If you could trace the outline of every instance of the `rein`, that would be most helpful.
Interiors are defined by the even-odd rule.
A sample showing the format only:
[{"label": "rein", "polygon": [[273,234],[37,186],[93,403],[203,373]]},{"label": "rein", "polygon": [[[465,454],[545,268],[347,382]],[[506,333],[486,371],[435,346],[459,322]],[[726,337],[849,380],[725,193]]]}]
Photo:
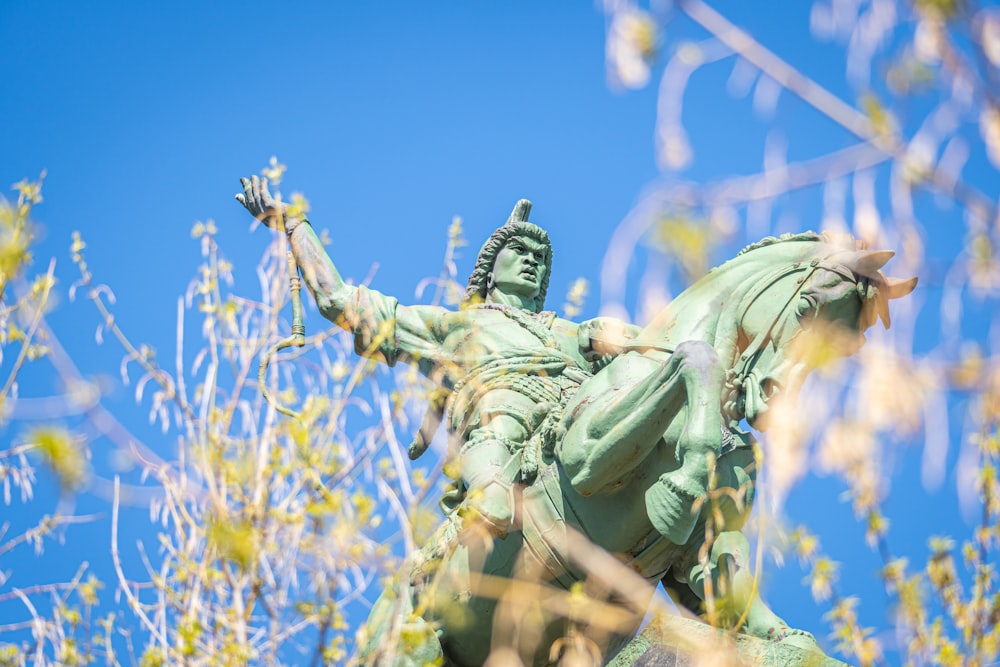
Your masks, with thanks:
[{"label": "rein", "polygon": [[301,420],[301,415],[293,410],[278,403],[268,390],[266,380],[267,371],[272,357],[279,351],[288,347],[305,347],[305,330],[303,318],[301,295],[301,280],[299,276],[299,268],[290,248],[286,246],[286,254],[292,309],[292,316],[291,335],[270,347],[263,353],[258,370],[258,387],[266,402],[274,408],[277,412],[297,420]]}]

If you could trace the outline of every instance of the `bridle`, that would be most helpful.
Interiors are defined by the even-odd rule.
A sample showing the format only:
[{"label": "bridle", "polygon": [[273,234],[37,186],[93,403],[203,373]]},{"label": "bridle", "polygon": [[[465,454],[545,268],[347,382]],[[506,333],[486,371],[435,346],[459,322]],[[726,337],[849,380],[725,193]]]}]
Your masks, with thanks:
[{"label": "bridle", "polygon": [[[727,395],[736,396],[741,391],[745,391],[745,385],[768,344],[774,341],[774,332],[783,330],[788,319],[792,316],[791,309],[792,304],[797,302],[804,288],[819,270],[825,270],[839,275],[847,281],[858,283],[858,279],[850,268],[840,263],[827,262],[820,259],[813,259],[807,262],[799,262],[778,268],[761,281],[741,299],[736,329],[740,330],[752,306],[764,293],[777,283],[795,273],[802,273],[796,279],[796,288],[791,292],[770,324],[759,332],[740,354],[736,362],[727,373],[725,384]],[[732,410],[735,408],[735,400],[724,400],[724,404]],[[727,414],[727,417],[739,419],[743,415]]]}]

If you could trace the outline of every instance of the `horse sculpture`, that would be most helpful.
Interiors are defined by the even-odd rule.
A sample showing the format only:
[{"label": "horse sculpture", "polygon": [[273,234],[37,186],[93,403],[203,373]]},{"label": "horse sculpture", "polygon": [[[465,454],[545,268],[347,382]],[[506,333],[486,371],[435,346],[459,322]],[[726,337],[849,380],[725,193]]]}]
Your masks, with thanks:
[{"label": "horse sculpture", "polygon": [[[747,539],[740,533],[753,503],[757,461],[753,438],[739,423],[764,428],[768,406],[782,392],[795,397],[811,366],[793,353],[793,343],[804,332],[819,327],[840,329],[849,342],[838,354],[851,355],[863,340],[863,333],[879,319],[889,326],[888,301],[910,293],[917,281],[886,278],[880,270],[893,253],[864,250],[860,242],[807,233],[756,242],[682,293],[604,368],[587,379],[564,405],[554,406],[521,453],[516,529],[501,538],[475,529],[476,522],[460,510],[451,515],[435,539],[417,552],[402,580],[385,591],[374,609],[362,641],[362,661],[377,664],[430,664],[481,665],[499,655],[516,656],[526,664],[553,664],[574,651],[590,655],[595,663],[608,660],[634,635],[659,581],[685,606],[697,611],[702,600],[726,591],[748,591],[752,579]],[[740,630],[762,638],[816,647],[810,634],[790,627],[750,591],[731,614]]]}]

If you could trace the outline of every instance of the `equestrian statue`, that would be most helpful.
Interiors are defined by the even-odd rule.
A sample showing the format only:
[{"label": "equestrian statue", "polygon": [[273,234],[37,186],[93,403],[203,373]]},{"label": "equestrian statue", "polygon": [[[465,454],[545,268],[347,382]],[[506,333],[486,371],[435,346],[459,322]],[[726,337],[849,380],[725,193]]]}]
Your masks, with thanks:
[{"label": "equestrian statue", "polygon": [[401,305],[395,298],[344,282],[304,215],[273,199],[265,179],[250,177],[237,198],[254,217],[287,233],[292,255],[323,316],[353,334],[356,352],[392,365],[400,361],[417,367],[448,398],[433,402],[409,453],[414,459],[425,450],[440,422],[447,428],[455,480],[441,501],[447,516],[435,537],[412,555],[400,577],[381,594],[359,639],[359,663],[372,665],[605,664],[635,635],[660,583],[681,607],[750,635],[820,652],[811,634],[788,625],[757,595],[749,545],[741,530],[751,511],[760,452],[751,433],[740,425],[766,429],[769,407],[779,395],[794,399],[813,364],[798,343],[818,331],[839,356],[854,354],[877,319],[889,327],[889,301],[912,292],[917,280],[887,278],[881,270],[893,252],[867,250],[860,241],[811,232],[765,239],[750,246],[681,293],[645,328],[603,317],[576,324],[543,309],[553,254],[547,232],[528,220],[531,202],[520,199],[506,223],[489,237],[479,254],[460,308]]}]

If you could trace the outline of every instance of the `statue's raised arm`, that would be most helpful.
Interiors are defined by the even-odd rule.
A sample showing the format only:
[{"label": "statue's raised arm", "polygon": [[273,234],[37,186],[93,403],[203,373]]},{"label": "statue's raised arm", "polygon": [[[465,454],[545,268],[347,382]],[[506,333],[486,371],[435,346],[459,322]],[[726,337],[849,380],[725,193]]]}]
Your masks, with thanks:
[{"label": "statue's raised arm", "polygon": [[267,178],[252,177],[240,179],[244,190],[235,197],[252,215],[272,229],[284,229],[293,255],[306,285],[314,297],[321,315],[354,335],[355,351],[362,356],[371,357],[393,365],[399,360],[414,364],[426,375],[432,376],[440,358],[439,322],[443,309],[424,306],[400,306],[395,298],[361,286],[351,285],[345,282],[305,216],[290,206],[275,199],[269,192]]},{"label": "statue's raised arm", "polygon": [[345,283],[330,257],[303,214],[290,214],[292,210],[290,206],[275,199],[269,191],[267,178],[260,179],[256,176],[240,179],[244,191],[236,195],[236,199],[256,218],[270,228],[284,229],[305,283],[313,295],[322,314],[328,319],[349,329],[343,318],[351,303],[356,297],[357,288]]}]

